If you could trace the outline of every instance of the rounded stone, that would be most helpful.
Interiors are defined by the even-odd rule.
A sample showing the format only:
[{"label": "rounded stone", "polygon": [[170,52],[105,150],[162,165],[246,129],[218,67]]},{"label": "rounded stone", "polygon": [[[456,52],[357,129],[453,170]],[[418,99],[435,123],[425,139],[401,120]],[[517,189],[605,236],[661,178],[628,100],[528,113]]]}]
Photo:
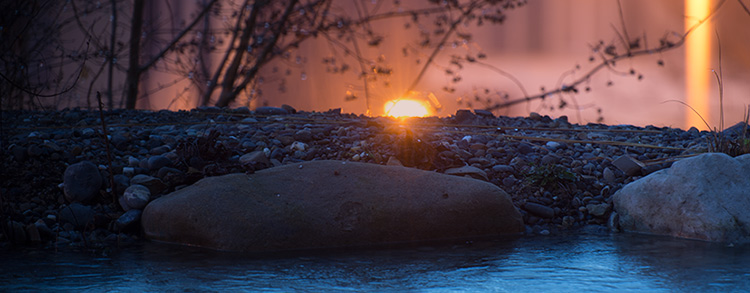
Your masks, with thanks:
[{"label": "rounded stone", "polygon": [[157,170],[163,167],[170,166],[172,165],[172,161],[170,160],[166,157],[162,155],[156,155],[148,158],[147,162],[147,166],[149,170]]},{"label": "rounded stone", "polygon": [[150,192],[148,188],[142,185],[135,184],[130,186],[125,190],[124,194],[120,197],[119,202],[124,211],[128,211],[132,209],[136,209],[139,210],[144,208],[148,203],[150,199]]},{"label": "rounded stone", "polygon": [[65,197],[68,202],[85,202],[90,200],[98,194],[102,184],[102,178],[96,165],[88,161],[83,161],[67,167],[64,173],[64,191]]}]

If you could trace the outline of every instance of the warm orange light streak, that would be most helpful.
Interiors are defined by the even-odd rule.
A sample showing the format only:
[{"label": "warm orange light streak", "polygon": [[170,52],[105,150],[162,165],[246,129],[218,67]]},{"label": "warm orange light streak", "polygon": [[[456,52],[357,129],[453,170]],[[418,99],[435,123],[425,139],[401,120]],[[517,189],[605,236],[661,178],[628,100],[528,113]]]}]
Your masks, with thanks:
[{"label": "warm orange light streak", "polygon": [[386,102],[384,108],[386,116],[401,117],[424,117],[430,115],[429,105],[419,101],[415,100],[401,99]]},{"label": "warm orange light streak", "polygon": [[[687,37],[685,44],[685,48],[686,52],[685,56],[686,74],[685,78],[686,88],[686,103],[695,109],[705,120],[710,122],[709,95],[709,83],[711,79],[709,59],[711,55],[711,42],[710,37],[711,27],[709,22],[705,22]],[[684,25],[687,30],[709,15],[711,7],[711,0],[685,0],[685,14],[686,16]],[[701,119],[694,113],[688,113],[686,116],[686,128],[693,126],[699,129],[705,129],[705,125]]]}]

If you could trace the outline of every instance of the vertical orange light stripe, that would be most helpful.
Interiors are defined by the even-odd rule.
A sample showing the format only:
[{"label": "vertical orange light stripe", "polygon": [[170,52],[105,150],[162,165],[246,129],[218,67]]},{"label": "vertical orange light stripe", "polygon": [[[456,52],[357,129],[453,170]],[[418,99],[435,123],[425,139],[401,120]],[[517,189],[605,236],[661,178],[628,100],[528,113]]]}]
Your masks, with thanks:
[{"label": "vertical orange light stripe", "polygon": [[[711,123],[710,116],[711,116],[709,104],[709,84],[711,77],[709,59],[711,55],[711,42],[710,37],[711,27],[709,21],[701,25],[687,37],[685,45],[685,62],[686,74],[685,78],[686,90],[686,103],[692,107],[707,121]],[[685,20],[684,24],[686,31],[708,16],[711,8],[711,0],[685,0]],[[686,128],[693,126],[699,129],[705,129],[705,125],[701,119],[693,112],[688,110],[686,116]]]}]

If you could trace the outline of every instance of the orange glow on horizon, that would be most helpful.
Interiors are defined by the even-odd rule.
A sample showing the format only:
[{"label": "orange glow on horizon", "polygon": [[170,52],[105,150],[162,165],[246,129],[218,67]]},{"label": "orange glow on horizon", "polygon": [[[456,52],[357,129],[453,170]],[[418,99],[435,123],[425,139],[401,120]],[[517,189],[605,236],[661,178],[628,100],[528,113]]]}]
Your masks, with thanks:
[{"label": "orange glow on horizon", "polygon": [[[709,59],[711,56],[711,37],[710,39],[711,26],[708,21],[696,29],[687,37],[685,45],[685,65],[686,103],[695,109],[704,119],[710,123],[709,94],[709,83],[711,79]],[[686,30],[695,25],[701,20],[705,19],[709,15],[711,7],[711,0],[685,0],[685,14],[686,16],[684,25]],[[686,128],[693,126],[699,129],[705,129],[706,126],[698,115],[689,111],[686,115]]]},{"label": "orange glow on horizon", "polygon": [[403,99],[397,99],[386,102],[384,106],[385,116],[402,117],[424,117],[430,115],[430,111],[429,110],[430,106],[426,103],[415,100]]}]

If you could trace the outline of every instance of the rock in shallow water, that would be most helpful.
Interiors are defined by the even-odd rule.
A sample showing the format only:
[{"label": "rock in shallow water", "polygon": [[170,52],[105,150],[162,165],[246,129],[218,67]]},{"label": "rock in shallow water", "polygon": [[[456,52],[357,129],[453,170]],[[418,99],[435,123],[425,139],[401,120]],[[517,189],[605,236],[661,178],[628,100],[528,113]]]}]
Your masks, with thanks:
[{"label": "rock in shallow water", "polygon": [[677,161],[668,169],[658,171],[627,185],[613,196],[615,209],[619,216],[619,225],[622,230],[728,243],[750,243],[750,186],[750,153],[734,158],[721,153],[710,153]]},{"label": "rock in shallow water", "polygon": [[146,187],[142,185],[137,184],[133,184],[126,189],[124,193],[119,199],[119,203],[125,212],[134,209],[139,210],[144,208],[147,204],[150,199],[151,194],[150,190]]},{"label": "rock in shallow water", "polygon": [[354,246],[491,236],[521,233],[524,229],[521,216],[505,192],[492,184],[474,179],[452,176],[410,168],[338,161],[312,161],[263,170],[251,175],[233,174],[203,179],[193,185],[152,201],[143,212],[142,223],[146,237],[155,240],[232,251],[273,251]]}]

